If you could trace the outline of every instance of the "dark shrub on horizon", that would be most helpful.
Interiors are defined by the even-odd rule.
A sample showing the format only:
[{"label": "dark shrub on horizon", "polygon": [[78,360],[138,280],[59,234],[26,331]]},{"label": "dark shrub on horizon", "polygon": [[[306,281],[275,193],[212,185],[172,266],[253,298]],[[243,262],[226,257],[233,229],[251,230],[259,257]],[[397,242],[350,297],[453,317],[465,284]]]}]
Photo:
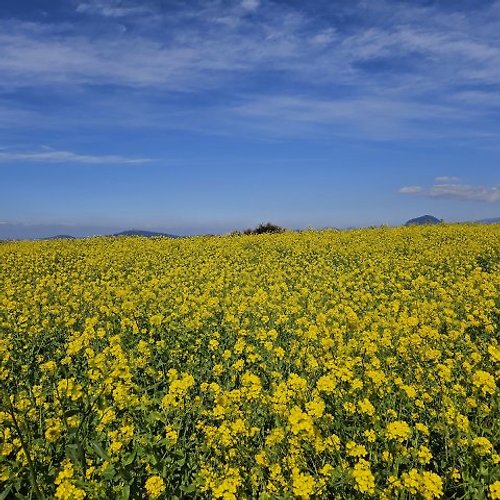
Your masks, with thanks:
[{"label": "dark shrub on horizon", "polygon": [[248,235],[252,235],[270,233],[280,233],[286,231],[284,230],[286,229],[276,225],[269,222],[265,224],[261,223],[256,228],[252,229],[248,229],[243,232],[243,234]]}]

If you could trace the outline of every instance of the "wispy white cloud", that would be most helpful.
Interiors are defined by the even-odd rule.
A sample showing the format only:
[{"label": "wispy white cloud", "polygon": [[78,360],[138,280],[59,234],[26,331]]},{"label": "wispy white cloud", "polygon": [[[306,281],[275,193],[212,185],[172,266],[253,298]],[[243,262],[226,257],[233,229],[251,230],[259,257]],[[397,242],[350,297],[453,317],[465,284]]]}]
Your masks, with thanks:
[{"label": "wispy white cloud", "polygon": [[423,192],[424,190],[425,189],[420,186],[406,186],[399,189],[399,193],[404,194],[419,194]]},{"label": "wispy white cloud", "polygon": [[[455,82],[500,83],[500,35],[495,35],[487,28],[500,23],[500,12],[485,19],[487,12],[480,9],[475,17],[464,19],[428,7],[412,8],[378,2],[380,9],[390,9],[392,24],[353,25],[349,34],[340,36],[332,26],[327,27],[311,14],[272,2],[261,5],[259,0],[242,0],[241,7],[222,7],[216,2],[193,2],[180,9],[163,12],[146,3],[140,5],[112,0],[88,0],[77,5],[77,12],[95,12],[112,18],[126,17],[129,24],[140,23],[137,11],[154,14],[162,22],[157,30],[135,29],[133,33],[123,37],[123,24],[111,25],[108,33],[94,33],[77,26],[40,25],[11,21],[0,24],[0,69],[7,85],[39,85],[44,83],[91,84],[95,82],[134,86],[169,86],[178,81],[192,89],[191,80],[201,75],[213,82],[213,73],[217,73],[219,85],[239,72],[267,71],[271,68],[288,72],[289,76],[303,82],[314,76],[327,83],[351,83],[364,88],[390,83],[391,87],[403,85],[408,79],[419,87],[434,84],[434,88],[450,84],[450,73]],[[383,74],[372,73],[369,86],[364,76],[368,71],[358,64],[395,60],[390,72]],[[413,62],[413,75],[396,66],[403,57]],[[244,10],[263,10],[258,18],[245,18]],[[361,2],[357,7],[361,16],[366,8]],[[331,50],[324,52],[323,45],[333,42]],[[34,75],[38,77],[35,81],[22,77]],[[414,16],[413,20],[408,19],[408,10]],[[214,22],[220,25],[213,30]]]},{"label": "wispy white cloud", "polygon": [[337,35],[335,28],[329,28],[322,31],[313,34],[310,39],[311,43],[324,46],[334,42],[335,38]]},{"label": "wispy white cloud", "polygon": [[257,9],[260,5],[260,0],[242,0],[241,5],[244,9],[251,11],[253,11]]},{"label": "wispy white cloud", "polygon": [[121,18],[149,14],[153,14],[154,10],[145,3],[142,5],[125,5],[121,0],[87,0],[78,4],[75,12],[87,14],[94,14],[108,17]]},{"label": "wispy white cloud", "polygon": [[153,161],[152,159],[142,158],[133,158],[114,155],[85,155],[67,151],[60,151],[49,148],[44,148],[38,151],[18,152],[0,150],[0,162],[32,162],[55,163],[74,163],[98,165],[140,164],[147,163]]},{"label": "wispy white cloud", "polygon": [[407,186],[400,188],[399,192],[403,194],[423,196],[433,198],[451,198],[469,201],[475,201],[491,203],[500,203],[500,185],[494,186],[484,186],[465,184],[457,182],[449,182],[435,184],[430,187],[412,186]]},{"label": "wispy white cloud", "polygon": [[[325,99],[303,95],[298,96],[272,95],[261,96],[257,95],[229,109],[234,118],[244,122],[248,126],[254,126],[274,135],[302,134],[310,132],[332,134],[340,136],[356,136],[356,134],[373,139],[406,138],[453,137],[461,134],[456,127],[472,117],[470,112],[459,113],[452,107],[434,103],[417,103],[394,96],[373,95],[361,97],[345,97]],[[415,127],[415,123],[420,123],[432,120],[435,126],[428,129]],[[436,131],[435,124],[449,124],[447,131]]]},{"label": "wispy white cloud", "polygon": [[[0,90],[57,89],[59,93],[79,93],[79,100],[93,100],[97,85],[147,93],[150,102],[176,101],[178,92],[203,95],[212,92],[225,94],[224,102],[219,101],[213,116],[222,118],[205,129],[215,132],[236,120],[280,133],[279,115],[290,120],[299,134],[306,128],[332,133],[331,124],[339,125],[337,133],[359,134],[369,137],[417,137],[424,135],[462,137],[474,130],[478,140],[488,135],[497,125],[488,121],[495,109],[491,104],[500,87],[500,9],[497,4],[480,6],[466,15],[437,7],[378,0],[338,4],[321,20],[312,10],[269,0],[242,0],[228,4],[206,0],[172,3],[173,8],[161,10],[160,3],[110,0],[82,0],[75,6],[84,21],[75,23],[30,23],[13,20],[0,22]],[[338,29],[334,16],[357,18],[345,29]],[[88,14],[102,16],[107,29],[96,30],[95,23],[88,21]],[[258,82],[274,82],[272,93]],[[143,121],[150,115],[157,121],[159,107],[155,113],[137,119]],[[266,121],[275,116],[274,124]]]},{"label": "wispy white cloud", "polygon": [[497,91],[478,89],[479,90],[460,91],[454,92],[450,94],[449,99],[452,102],[462,105],[478,106],[482,108],[488,108],[494,113],[500,106],[500,95]]},{"label": "wispy white cloud", "polygon": [[435,182],[439,184],[455,184],[460,182],[462,180],[458,177],[454,176],[439,176],[435,178]]},{"label": "wispy white cloud", "polygon": [[0,103],[0,129],[5,128],[9,129],[16,128],[32,128],[37,126],[43,122],[43,116],[35,111],[27,109],[25,109],[14,103]]}]

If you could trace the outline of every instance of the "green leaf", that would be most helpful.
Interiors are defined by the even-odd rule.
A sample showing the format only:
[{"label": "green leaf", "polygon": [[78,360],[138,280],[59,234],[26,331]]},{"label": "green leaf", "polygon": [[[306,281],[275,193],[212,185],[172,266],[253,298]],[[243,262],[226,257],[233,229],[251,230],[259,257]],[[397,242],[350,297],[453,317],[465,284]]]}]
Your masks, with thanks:
[{"label": "green leaf", "polygon": [[68,418],[75,415],[80,415],[81,413],[82,412],[78,409],[69,409],[64,412],[65,418]]},{"label": "green leaf", "polygon": [[102,475],[102,476],[104,479],[109,480],[113,479],[116,474],[116,470],[114,466],[112,465],[110,465]]},{"label": "green leaf", "polygon": [[104,460],[108,461],[111,459],[110,458],[101,446],[100,444],[93,440],[90,443],[92,447],[99,457]]},{"label": "green leaf", "polygon": [[191,484],[187,486],[181,486],[181,489],[183,493],[188,494],[194,493],[197,491],[197,487],[195,485]]},{"label": "green leaf", "polygon": [[155,411],[149,413],[149,419],[152,421],[159,421],[164,422],[165,420],[165,416],[159,412]]},{"label": "green leaf", "polygon": [[72,444],[66,446],[66,455],[70,458],[73,463],[73,464],[78,465],[80,462],[80,454],[79,450],[78,445]]},{"label": "green leaf", "polygon": [[133,451],[127,455],[126,455],[122,461],[122,465],[127,466],[131,464],[135,460],[137,453],[135,449],[134,451]]},{"label": "green leaf", "polygon": [[128,500],[130,497],[130,485],[125,485],[122,490],[119,497],[120,500]]},{"label": "green leaf", "polygon": [[4,500],[7,498],[13,487],[12,483],[11,485],[8,486],[4,491],[0,493],[0,500]]}]

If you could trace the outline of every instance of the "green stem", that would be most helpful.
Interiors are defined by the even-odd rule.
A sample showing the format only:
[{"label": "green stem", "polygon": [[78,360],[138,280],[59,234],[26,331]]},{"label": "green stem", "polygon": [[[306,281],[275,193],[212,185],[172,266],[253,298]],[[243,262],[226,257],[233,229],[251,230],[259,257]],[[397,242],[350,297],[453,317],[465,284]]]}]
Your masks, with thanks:
[{"label": "green stem", "polygon": [[4,394],[4,399],[7,399],[9,408],[9,413],[12,419],[13,424],[20,440],[22,448],[26,456],[28,463],[32,485],[34,491],[37,498],[43,499],[45,497],[40,490],[36,481],[36,474],[34,464],[31,458],[30,452],[28,447],[23,437],[19,424],[15,415],[15,410],[13,405],[8,394]]}]

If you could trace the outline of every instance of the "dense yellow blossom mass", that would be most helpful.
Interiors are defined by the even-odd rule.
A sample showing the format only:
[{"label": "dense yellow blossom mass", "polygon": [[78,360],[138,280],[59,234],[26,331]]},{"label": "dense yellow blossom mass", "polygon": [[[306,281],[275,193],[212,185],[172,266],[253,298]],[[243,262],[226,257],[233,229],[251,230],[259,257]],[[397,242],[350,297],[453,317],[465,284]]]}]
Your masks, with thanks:
[{"label": "dense yellow blossom mass", "polygon": [[254,236],[203,237],[180,239],[105,238],[69,241],[5,242],[0,244],[0,496],[12,497],[73,499],[182,498],[261,499],[358,498],[500,498],[500,416],[499,393],[500,357],[500,225],[441,225],[436,227],[386,228],[345,231],[311,231]]}]

